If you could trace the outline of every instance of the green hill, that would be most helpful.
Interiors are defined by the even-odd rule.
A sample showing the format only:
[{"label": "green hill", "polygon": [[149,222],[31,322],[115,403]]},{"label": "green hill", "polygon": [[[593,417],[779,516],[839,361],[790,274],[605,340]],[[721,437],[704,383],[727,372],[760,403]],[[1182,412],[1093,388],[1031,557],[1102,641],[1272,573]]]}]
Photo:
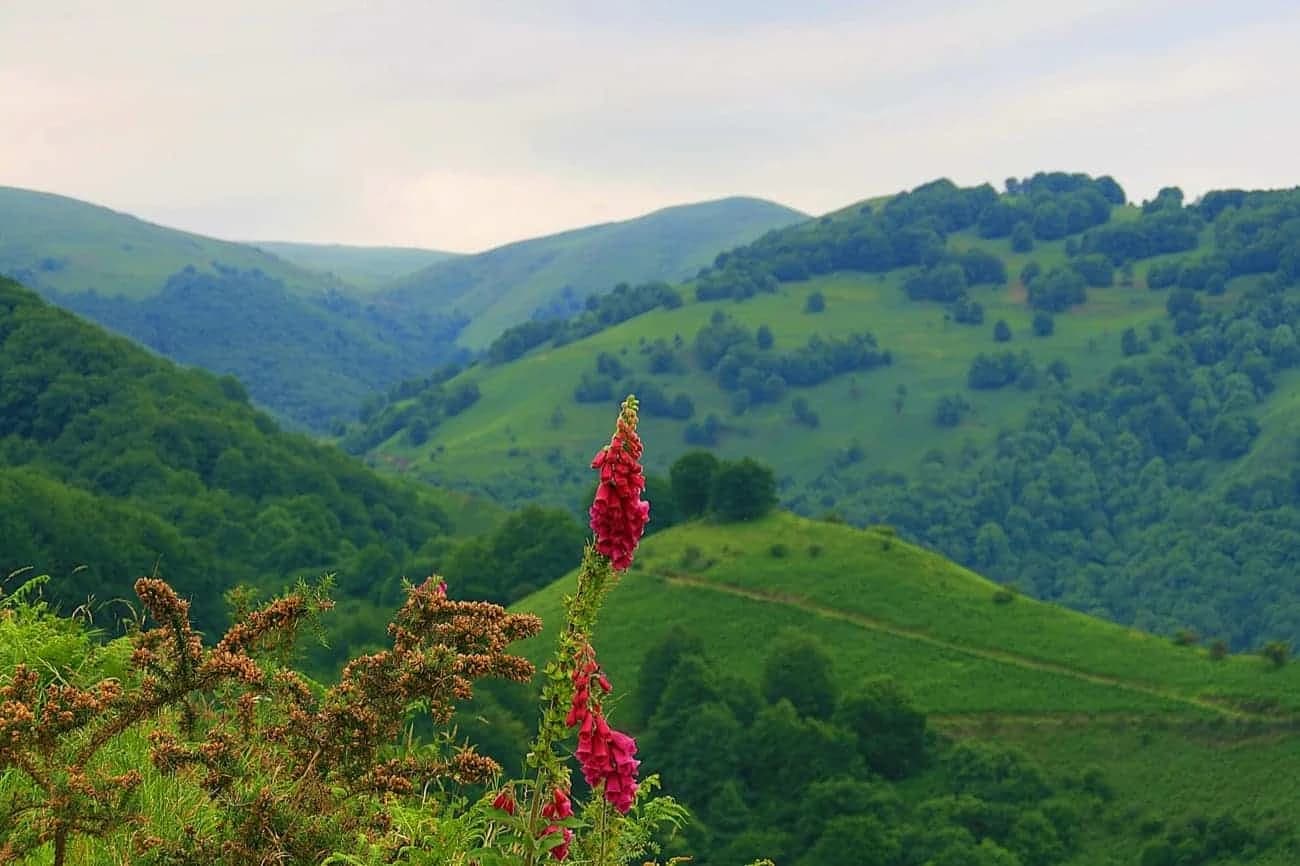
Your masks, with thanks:
[{"label": "green hill", "polygon": [[249,245],[219,241],[154,225],[125,214],[61,196],[0,187],[0,274],[18,280],[51,300],[175,360],[241,379],[254,400],[297,426],[325,430],[336,419],[351,419],[366,396],[464,354],[451,344],[464,321],[439,314],[394,313],[356,297],[362,293],[334,275],[307,270]]},{"label": "green hill", "polygon": [[216,263],[240,271],[259,271],[295,293],[316,294],[341,285],[340,281],[304,269],[249,245],[222,241],[153,224],[130,215],[64,196],[0,185],[0,273],[44,293],[77,294],[93,292],[103,297],[141,299],[160,293],[168,277],[189,267],[213,274]]},{"label": "green hill", "polygon": [[383,246],[359,246],[336,244],[252,241],[249,245],[262,249],[302,268],[333,275],[359,290],[369,293],[384,284],[441,261],[455,258],[460,254],[419,248]]},{"label": "green hill", "polygon": [[[787,628],[818,640],[831,654],[834,675],[843,690],[884,674],[903,684],[939,731],[958,740],[981,740],[1022,749],[1055,773],[1099,771],[1114,789],[1110,813],[1088,819],[1079,851],[1067,861],[1076,864],[1137,864],[1144,845],[1189,816],[1241,809],[1286,814],[1300,792],[1281,767],[1300,767],[1300,741],[1291,735],[1300,709],[1300,667],[1274,670],[1259,656],[1232,656],[1215,662],[1206,652],[1023,597],[1000,595],[998,585],[880,529],[864,530],[777,513],[753,524],[688,523],[648,538],[603,609],[595,638],[601,662],[615,685],[636,692],[646,653],[676,629],[699,639],[714,671],[757,684],[773,638]],[[524,600],[516,608],[541,614],[548,631],[527,646],[539,661],[550,648],[571,576]],[[1285,864],[1295,851],[1286,848],[1236,862]],[[904,788],[904,797],[935,796],[925,774]],[[636,708],[621,703],[615,713],[628,724]]]},{"label": "green hill", "polygon": [[197,615],[208,628],[225,619],[222,593],[240,583],[267,590],[334,571],[346,611],[336,645],[344,651],[352,640],[370,640],[384,623],[382,608],[398,597],[400,575],[426,573],[451,534],[462,529],[448,513],[466,514],[472,531],[492,514],[461,495],[405,486],[379,477],[337,450],[280,430],[270,417],[252,407],[237,380],[181,368],[50,305],[16,284],[0,278],[0,581],[21,568],[52,574],[51,587],[67,611],[91,599],[92,609],[129,594],[133,580],[153,568],[193,599]]},{"label": "green hill", "polygon": [[486,492],[504,502],[532,500],[575,506],[584,492],[589,447],[583,437],[625,392],[639,394],[657,473],[688,449],[705,446],[725,456],[752,455],[777,468],[784,504],[808,516],[832,511],[858,525],[880,522],[1032,595],[1164,634],[1186,627],[1244,650],[1274,639],[1300,641],[1300,591],[1290,554],[1300,542],[1300,479],[1289,467],[1294,458],[1300,241],[1294,228],[1300,193],[1221,191],[1188,205],[1174,189],[1139,208],[1109,179],[1049,173],[1018,182],[1006,193],[939,182],[778,232],[722,256],[699,279],[672,289],[639,286],[565,322],[518,325],[495,342],[486,360],[436,387],[476,394],[477,403],[457,415],[440,414],[418,387],[397,397],[347,440],[421,479]]},{"label": "green hill", "polygon": [[[587,293],[608,290],[619,279],[677,278],[692,273],[719,251],[803,216],[767,202],[738,199],[672,208],[635,220],[582,229],[465,258],[428,250],[275,243],[238,244],[173,230],[71,198],[13,188],[0,188],[0,273],[29,286],[49,300],[127,336],[172,359],[241,379],[256,402],[298,426],[324,432],[355,416],[365,399],[399,382],[469,356],[466,346],[479,346],[572,287],[561,306],[581,305]],[[472,323],[473,335],[460,342],[461,332]]]},{"label": "green hill", "polygon": [[807,219],[805,215],[773,202],[737,197],[663,209],[631,220],[597,225],[511,244],[478,254],[451,259],[396,280],[379,293],[382,300],[408,309],[457,311],[471,318],[459,341],[472,348],[482,348],[507,328],[538,314],[566,315],[580,309],[588,294],[607,290],[620,281],[681,280],[710,262],[718,251],[748,242],[768,231]]}]

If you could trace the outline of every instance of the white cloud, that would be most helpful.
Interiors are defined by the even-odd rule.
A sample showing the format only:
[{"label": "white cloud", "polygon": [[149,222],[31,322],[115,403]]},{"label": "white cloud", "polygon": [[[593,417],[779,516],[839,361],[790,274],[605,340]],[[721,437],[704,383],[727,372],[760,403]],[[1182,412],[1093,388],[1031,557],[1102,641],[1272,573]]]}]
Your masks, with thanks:
[{"label": "white cloud", "polygon": [[618,3],[230,2],[207,4],[128,0],[112,4],[48,2],[0,5],[0,182],[55,190],[219,236],[406,243],[470,249],[694,199],[740,193],[764,195],[814,212],[939,176],[980,181],[1047,167],[1112,172],[1129,187],[1294,183],[1293,160],[1285,145],[1300,132],[1286,106],[1300,78],[1294,51],[1300,20],[1288,4],[1224,9],[1201,2],[927,3],[773,15],[752,4],[735,4],[734,21],[675,7],[654,17]]}]

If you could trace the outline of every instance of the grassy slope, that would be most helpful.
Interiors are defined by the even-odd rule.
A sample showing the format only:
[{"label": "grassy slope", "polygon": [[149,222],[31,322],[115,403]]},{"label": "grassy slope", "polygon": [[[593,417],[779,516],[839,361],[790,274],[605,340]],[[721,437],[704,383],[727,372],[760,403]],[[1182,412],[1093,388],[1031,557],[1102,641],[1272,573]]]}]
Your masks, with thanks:
[{"label": "grassy slope", "polygon": [[249,245],[259,248],[303,268],[332,274],[359,290],[368,293],[377,289],[383,284],[397,279],[441,261],[455,258],[460,254],[419,248],[382,246],[354,246],[350,245],[252,241]]},{"label": "grassy slope", "polygon": [[[991,602],[996,585],[934,554],[881,533],[778,514],[753,524],[721,527],[701,522],[677,527],[645,540],[636,565],[614,590],[603,611],[595,642],[616,687],[630,688],[645,650],[676,624],[698,633],[721,669],[753,679],[760,674],[765,643],[782,627],[817,635],[831,651],[842,683],[879,674],[890,674],[905,682],[936,725],[950,734],[1017,744],[1058,770],[1101,767],[1133,819],[1094,828],[1078,863],[1134,863],[1142,818],[1299,803],[1300,738],[1246,713],[1225,696],[1251,697],[1300,711],[1300,666],[1271,672],[1258,657],[1233,657],[1214,663],[1199,649],[1177,647],[1166,640],[1022,597],[1002,606]],[[536,660],[548,654],[570,576],[516,605],[542,615],[549,628],[525,649]],[[684,559],[692,547],[707,567],[685,568]],[[785,557],[771,556],[772,544],[788,548]],[[1284,852],[1258,863],[1286,863]]]},{"label": "grassy slope", "polygon": [[394,282],[380,294],[395,303],[456,308],[474,317],[474,321],[459,337],[463,345],[482,348],[507,327],[527,319],[535,309],[556,297],[567,284],[581,297],[623,281],[678,280],[692,275],[702,266],[711,262],[717,252],[752,241],[767,231],[803,220],[807,216],[778,204],[750,198],[732,198],[664,209],[632,220],[599,225],[525,241],[438,264]]},{"label": "grassy slope", "polygon": [[93,289],[102,295],[141,298],[158,293],[167,277],[189,266],[209,272],[213,261],[242,270],[259,269],[297,292],[317,292],[330,287],[341,287],[338,279],[303,269],[249,245],[221,241],[152,224],[123,213],[67,197],[11,187],[0,187],[0,272],[34,288],[77,294]]},{"label": "grassy slope", "polygon": [[[424,448],[410,448],[401,432],[380,449],[386,456],[406,458],[420,476],[454,485],[487,485],[504,478],[531,480],[534,496],[554,502],[567,502],[586,480],[571,469],[582,466],[591,430],[605,423],[612,407],[574,403],[571,392],[598,352],[622,353],[638,380],[652,378],[671,393],[686,392],[696,402],[696,421],[713,411],[734,429],[723,437],[718,452],[723,455],[751,454],[801,483],[826,470],[835,454],[856,439],[867,446],[866,461],[870,467],[911,472],[930,448],[952,452],[968,438],[979,441],[1014,423],[1035,403],[1036,395],[1009,388],[996,391],[969,391],[965,379],[971,359],[983,352],[1028,350],[1042,367],[1059,357],[1069,365],[1076,382],[1094,380],[1122,360],[1118,340],[1124,328],[1164,320],[1165,294],[1120,286],[1089,290],[1089,304],[1056,318],[1056,334],[1045,339],[1031,336],[1031,315],[1015,275],[1030,258],[1048,266],[1065,258],[1062,243],[1041,243],[1027,256],[1011,253],[1007,240],[988,241],[960,232],[949,241],[954,248],[978,246],[1004,257],[1013,282],[1005,288],[977,287],[972,294],[985,308],[985,324],[973,327],[944,322],[944,304],[910,302],[901,291],[902,271],[882,276],[847,273],[782,285],[778,293],[744,301],[691,302],[673,311],[658,310],[559,349],[542,349],[505,366],[472,368],[461,378],[478,383],[483,397],[472,409],[444,423]],[[649,377],[637,349],[640,341],[681,336],[688,345],[715,310],[722,310],[751,328],[767,323],[774,332],[777,350],[798,347],[816,332],[828,336],[871,330],[896,359],[891,367],[834,379],[813,389],[792,389],[782,403],[762,405],[735,419],[728,410],[729,395],[698,370],[679,376]],[[683,422],[644,418],[646,433],[662,446],[650,459],[651,468],[661,470],[688,447],[682,438]],[[935,404],[944,394],[962,394],[975,409],[957,430],[940,429],[932,421]],[[788,404],[793,396],[803,396],[822,418],[815,431],[794,423]],[[827,310],[818,316],[802,313],[805,298],[813,291],[824,292]],[[1007,319],[1015,336],[1010,344],[994,343],[991,330],[998,319]],[[890,403],[899,384],[909,389],[902,413],[896,413]],[[565,460],[561,471],[538,459],[556,448]],[[549,423],[557,405],[565,416],[562,425]],[[569,487],[555,485],[557,476],[574,480]]]}]

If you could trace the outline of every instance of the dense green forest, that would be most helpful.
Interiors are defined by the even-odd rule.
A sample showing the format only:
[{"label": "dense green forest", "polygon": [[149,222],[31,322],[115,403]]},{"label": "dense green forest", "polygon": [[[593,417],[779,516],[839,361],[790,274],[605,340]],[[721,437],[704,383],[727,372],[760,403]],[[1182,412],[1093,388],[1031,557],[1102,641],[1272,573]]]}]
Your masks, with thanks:
[{"label": "dense green forest", "polygon": [[168,277],[159,292],[138,300],[90,293],[47,293],[49,300],[125,335],[174,360],[238,378],[255,401],[302,427],[323,431],[353,416],[361,403],[374,392],[431,367],[468,356],[453,344],[466,319],[456,315],[394,313],[375,303],[335,289],[319,296],[301,296],[261,271],[241,271],[214,263],[210,271],[188,267]]},{"label": "dense green forest", "polygon": [[[855,524],[883,523],[1031,594],[1163,633],[1188,630],[1244,650],[1275,640],[1300,641],[1300,591],[1289,572],[1298,514],[1293,430],[1300,251],[1300,192],[1215,191],[1189,203],[1175,187],[1134,206],[1111,178],[1052,172],[1008,181],[1003,191],[939,182],[773,233],[725,254],[682,287],[630,287],[570,319],[524,324],[500,336],[482,363],[438,383],[443,390],[473,389],[476,403],[454,419],[420,409],[436,402],[417,386],[391,400],[349,440],[400,459],[419,478],[488,492],[500,501],[536,500],[564,506],[580,499],[580,456],[569,449],[571,424],[630,388],[642,393],[651,430],[674,439],[661,460],[704,445],[727,455],[753,453],[777,465],[782,502],[806,515],[833,512]],[[492,419],[513,393],[517,416],[509,425]]]},{"label": "dense green forest", "polygon": [[380,478],[335,449],[280,430],[270,417],[250,406],[244,387],[234,377],[184,370],[44,302],[15,283],[0,280],[0,539],[0,575],[27,568],[57,577],[49,589],[66,610],[93,599],[93,609],[128,594],[132,579],[156,570],[192,599],[199,624],[210,628],[225,621],[224,591],[242,583],[266,591],[335,571],[340,601],[356,610],[340,624],[371,641],[384,619],[367,618],[370,611],[390,607],[400,595],[400,577],[428,573],[430,552],[445,541],[451,522],[427,493]]},{"label": "dense green forest", "polygon": [[[1276,638],[1300,641],[1300,587],[1295,583],[1292,552],[1300,541],[1300,477],[1291,466],[1296,456],[1290,417],[1261,420],[1260,408],[1296,384],[1288,373],[1300,360],[1295,333],[1300,326],[1300,303],[1293,291],[1300,277],[1300,192],[1247,193],[1211,193],[1188,209],[1171,192],[1147,207],[1139,219],[1082,237],[1081,250],[1099,250],[1116,268],[1172,246],[1147,244],[1177,220],[1214,237],[1204,250],[1168,260],[1150,271],[1146,290],[1164,292],[1168,320],[1139,336],[1130,328],[1119,337],[1126,360],[1093,385],[1076,387],[1050,379],[1023,425],[1006,427],[990,445],[930,455],[916,477],[878,471],[866,477],[840,466],[818,476],[815,494],[797,496],[796,506],[806,511],[836,508],[855,520],[889,522],[945,553],[1037,595],[1165,633],[1188,627],[1246,649]],[[1276,439],[1271,465],[1244,461],[1262,434]],[[977,358],[969,387],[982,387]],[[1231,302],[1209,306],[1231,288]],[[1028,371],[1017,371],[1008,382],[1019,384]]]}]

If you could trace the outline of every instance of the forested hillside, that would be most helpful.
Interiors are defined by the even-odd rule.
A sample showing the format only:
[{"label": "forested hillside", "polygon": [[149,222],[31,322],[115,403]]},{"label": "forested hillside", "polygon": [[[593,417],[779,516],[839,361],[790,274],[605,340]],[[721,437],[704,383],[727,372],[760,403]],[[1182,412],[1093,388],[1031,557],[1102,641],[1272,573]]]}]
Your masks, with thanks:
[{"label": "forested hillside", "polygon": [[[72,198],[0,187],[0,274],[21,282],[51,300],[177,361],[239,378],[255,402],[295,426],[326,434],[353,420],[368,397],[450,362],[463,362],[507,326],[552,309],[571,310],[624,279],[680,278],[710,260],[717,252],[804,217],[767,201],[735,199],[671,208],[634,220],[597,226],[511,245],[478,256],[454,257],[431,251],[308,245],[236,244],[169,229]],[[289,261],[263,250],[282,251]]]},{"label": "forested hillside", "polygon": [[[370,612],[391,606],[400,595],[400,577],[428,571],[430,551],[444,543],[451,521],[433,501],[434,494],[383,480],[335,449],[280,430],[271,418],[253,407],[237,379],[182,369],[48,304],[14,282],[0,279],[0,580],[19,568],[54,576],[49,588],[65,611],[90,600],[96,615],[113,621],[111,600],[128,595],[134,578],[156,570],[190,598],[201,625],[211,628],[225,621],[224,591],[241,584],[269,591],[336,571],[345,631],[372,640],[385,615]],[[339,632],[344,650],[350,638]]]},{"label": "forested hillside", "polygon": [[[1216,191],[1191,204],[1173,187],[1137,207],[1110,178],[1044,173],[1006,186],[962,189],[943,181],[775,233],[719,257],[690,284],[631,286],[572,318],[528,323],[504,333],[474,368],[397,388],[347,440],[420,478],[489,492],[504,502],[531,499],[571,505],[580,498],[582,455],[571,433],[627,389],[642,395],[647,427],[663,443],[658,470],[691,446],[758,456],[778,467],[783,501],[806,515],[834,511],[856,524],[891,522],[909,536],[1040,597],[1168,634],[1186,628],[1244,649],[1275,639],[1300,640],[1300,585],[1290,570],[1298,487],[1288,466],[1295,456],[1297,281],[1300,271],[1300,192]],[[476,403],[455,415],[444,410],[452,395],[473,393]]]},{"label": "forested hillside", "polygon": [[21,282],[61,306],[79,313],[172,359],[240,379],[255,402],[296,426],[325,432],[333,422],[351,419],[367,395],[436,365],[466,356],[452,344],[465,319],[436,313],[396,312],[358,298],[359,293],[336,276],[299,267],[257,248],[177,231],[74,199],[13,188],[0,188],[0,274]]},{"label": "forested hillside", "polygon": [[[646,769],[663,774],[665,791],[684,800],[696,816],[680,849],[704,864],[741,864],[761,855],[796,864],[949,864],[1284,864],[1296,856],[1300,842],[1285,814],[1296,790],[1273,770],[1300,760],[1295,737],[1299,669],[1256,656],[1228,657],[1120,627],[1017,595],[877,527],[866,531],[782,514],[736,523],[719,514],[645,540],[633,569],[608,599],[599,633],[602,668],[614,684],[635,684],[616,710],[617,722],[637,733]],[[547,630],[522,646],[535,661],[546,658],[574,583],[571,575],[516,605],[541,615]]]}]

